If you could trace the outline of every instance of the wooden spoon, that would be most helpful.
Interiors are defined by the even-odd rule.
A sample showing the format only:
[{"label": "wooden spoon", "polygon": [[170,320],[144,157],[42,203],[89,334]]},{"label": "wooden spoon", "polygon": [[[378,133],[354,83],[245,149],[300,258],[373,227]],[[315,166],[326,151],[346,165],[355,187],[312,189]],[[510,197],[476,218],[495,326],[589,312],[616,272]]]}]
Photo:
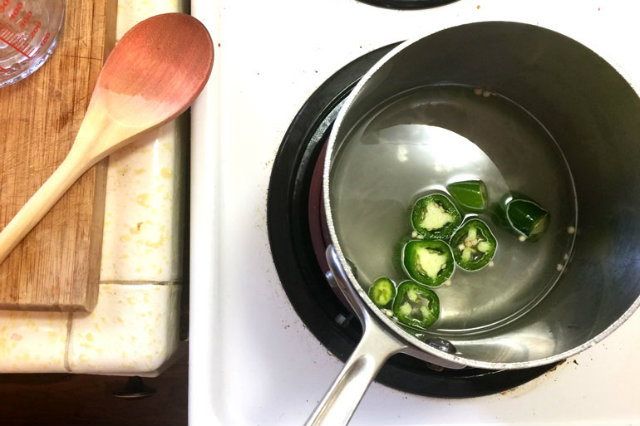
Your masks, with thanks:
[{"label": "wooden spoon", "polygon": [[44,216],[76,180],[93,165],[116,150],[128,144],[141,135],[158,127],[175,118],[190,106],[205,86],[213,66],[213,45],[208,32],[202,23],[188,15],[174,13],[155,16],[139,23],[123,36],[108,58],[100,74],[84,119],[69,154],[57,169],[0,233],[0,263]]}]

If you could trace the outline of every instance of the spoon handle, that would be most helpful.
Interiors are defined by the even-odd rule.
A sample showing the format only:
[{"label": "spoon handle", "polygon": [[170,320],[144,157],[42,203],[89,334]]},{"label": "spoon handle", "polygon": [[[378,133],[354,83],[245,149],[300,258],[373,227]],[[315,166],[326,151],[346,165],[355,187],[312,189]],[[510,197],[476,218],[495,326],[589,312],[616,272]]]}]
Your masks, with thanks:
[{"label": "spoon handle", "polygon": [[0,233],[0,265],[16,246],[47,213],[70,187],[89,167],[78,152],[72,149],[65,159],[55,171],[18,212]]}]

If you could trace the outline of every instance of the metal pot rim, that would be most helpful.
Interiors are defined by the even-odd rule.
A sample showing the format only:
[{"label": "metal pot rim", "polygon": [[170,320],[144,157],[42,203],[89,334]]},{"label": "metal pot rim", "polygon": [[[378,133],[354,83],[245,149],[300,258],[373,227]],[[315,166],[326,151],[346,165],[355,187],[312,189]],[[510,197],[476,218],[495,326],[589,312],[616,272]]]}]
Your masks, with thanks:
[{"label": "metal pot rim", "polygon": [[427,353],[427,358],[442,359],[445,367],[451,364],[476,368],[497,370],[508,369],[525,369],[555,363],[577,354],[591,347],[602,340],[614,331],[632,315],[640,306],[640,297],[615,321],[599,334],[586,342],[571,349],[552,356],[535,360],[522,362],[492,362],[469,359],[439,350],[418,339],[397,325],[375,306],[366,293],[359,285],[343,253],[334,225],[330,197],[330,174],[333,154],[338,132],[351,105],[372,76],[384,65],[404,50],[418,42],[437,33],[467,26],[503,23],[534,27],[554,32],[564,37],[569,37],[552,30],[520,22],[498,21],[484,21],[468,23],[431,32],[399,44],[384,56],[372,67],[366,73],[350,93],[338,114],[329,137],[323,171],[323,199],[326,218],[331,240],[341,264],[348,278],[350,287],[355,290],[370,312],[374,315],[376,320],[385,326],[386,332],[406,344],[408,348],[406,352],[418,357]]}]

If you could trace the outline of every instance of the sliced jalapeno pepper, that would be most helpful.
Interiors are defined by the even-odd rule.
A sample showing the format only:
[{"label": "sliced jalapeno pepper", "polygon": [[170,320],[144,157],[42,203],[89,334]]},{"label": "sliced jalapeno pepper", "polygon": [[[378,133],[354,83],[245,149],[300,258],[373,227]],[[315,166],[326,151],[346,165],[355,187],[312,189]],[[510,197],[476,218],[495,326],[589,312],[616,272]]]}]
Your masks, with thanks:
[{"label": "sliced jalapeno pepper", "polygon": [[488,204],[488,194],[486,186],[481,180],[471,180],[467,181],[455,182],[447,185],[447,190],[457,204],[464,210],[476,212],[482,211],[486,209]]},{"label": "sliced jalapeno pepper", "polygon": [[436,239],[448,239],[453,233],[460,223],[462,219],[461,215],[451,200],[447,196],[437,193],[418,199],[414,205],[411,217],[413,226],[416,231],[427,238]]},{"label": "sliced jalapeno pepper", "polygon": [[438,319],[440,311],[440,304],[438,296],[431,290],[410,281],[406,281],[399,284],[397,291],[397,295],[394,301],[392,310],[395,317],[402,324],[418,329],[425,330]]},{"label": "sliced jalapeno pepper", "polygon": [[446,242],[439,240],[412,240],[405,245],[403,251],[403,266],[409,277],[419,283],[430,286],[438,286],[451,277],[453,273],[455,265],[451,249]]},{"label": "sliced jalapeno pepper", "polygon": [[385,307],[391,303],[396,293],[396,289],[394,284],[389,278],[381,277],[375,280],[369,291],[369,296],[376,306],[381,308]]},{"label": "sliced jalapeno pepper", "polygon": [[467,221],[458,229],[452,238],[451,243],[454,258],[459,267],[468,271],[474,271],[484,268],[493,258],[497,248],[497,241],[487,224],[481,220],[475,218]]},{"label": "sliced jalapeno pepper", "polygon": [[549,221],[549,213],[534,201],[517,199],[510,202],[507,206],[506,215],[511,227],[528,238],[535,239],[541,235],[547,229]]},{"label": "sliced jalapeno pepper", "polygon": [[513,192],[505,195],[500,202],[500,207],[506,219],[507,223],[512,230],[529,240],[534,241],[540,237],[547,229],[550,219],[550,213],[536,202],[523,194]]}]

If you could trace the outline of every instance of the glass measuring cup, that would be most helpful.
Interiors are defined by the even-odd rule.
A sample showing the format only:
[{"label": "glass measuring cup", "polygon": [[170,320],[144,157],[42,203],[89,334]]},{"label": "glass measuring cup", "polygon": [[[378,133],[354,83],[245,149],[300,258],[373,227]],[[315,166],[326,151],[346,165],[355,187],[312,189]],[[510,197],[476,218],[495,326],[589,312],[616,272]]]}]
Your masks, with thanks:
[{"label": "glass measuring cup", "polygon": [[55,47],[63,25],[65,8],[65,0],[0,0],[0,87],[14,83],[26,77],[35,71],[48,59]]}]

